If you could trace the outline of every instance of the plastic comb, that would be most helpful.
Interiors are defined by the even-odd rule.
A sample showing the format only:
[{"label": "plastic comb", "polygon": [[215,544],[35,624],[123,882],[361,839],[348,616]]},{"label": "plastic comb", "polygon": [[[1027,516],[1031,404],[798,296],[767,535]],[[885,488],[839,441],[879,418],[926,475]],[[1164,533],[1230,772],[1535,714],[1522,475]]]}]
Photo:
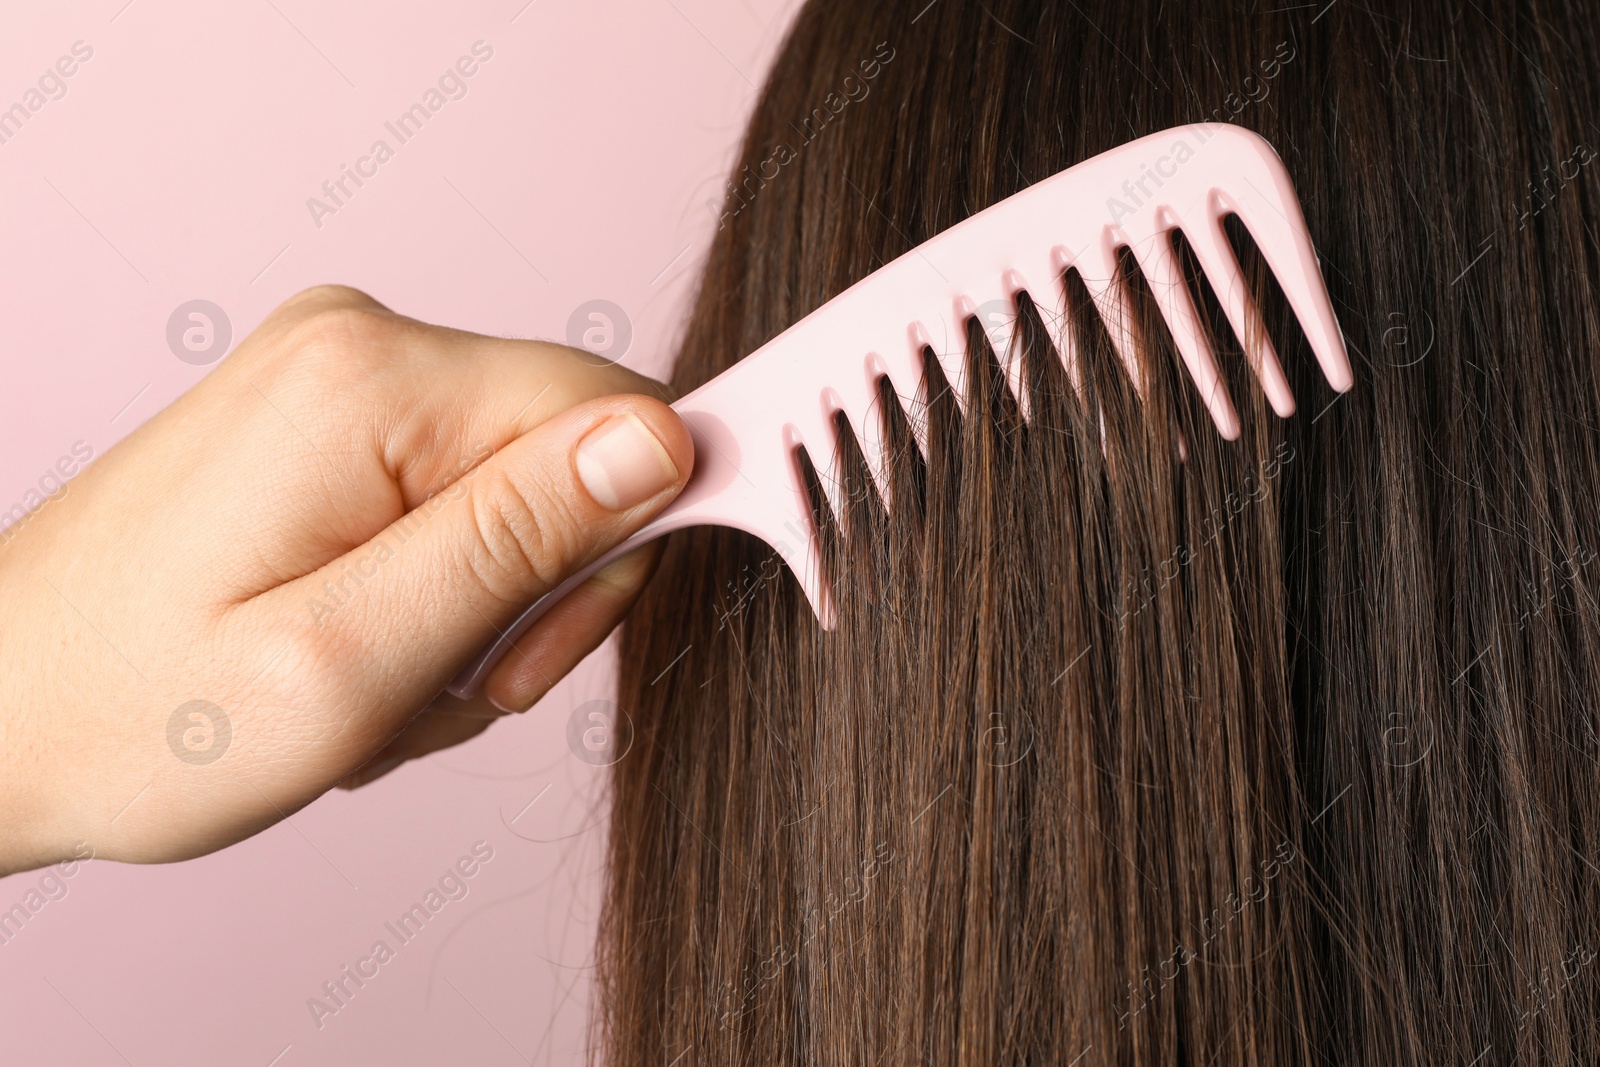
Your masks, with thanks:
[{"label": "plastic comb", "polygon": [[[923,351],[932,350],[964,412],[966,322],[980,313],[1025,419],[1029,408],[1011,343],[1017,292],[1026,291],[1043,313],[1074,383],[1080,380],[1062,276],[1077,270],[1137,392],[1144,395],[1127,291],[1117,264],[1119,249],[1130,248],[1213,421],[1224,438],[1236,438],[1240,427],[1173,248],[1172,231],[1181,229],[1219,300],[1274,411],[1285,418],[1294,412],[1294,398],[1222,226],[1229,213],[1243,221],[1286,296],[1330,385],[1342,393],[1353,383],[1345,347],[1291,181],[1272,145],[1251,131],[1225,124],[1196,124],[1154,133],[1084,161],[983,210],[873,272],[750,355],[673,405],[688,425],[695,444],[695,468],[684,491],[651,522],[532,605],[447,687],[456,696],[469,698],[513,643],[552,605],[606,564],[652,539],[691,525],[722,525],[748,531],[774,548],[795,575],[825,630],[835,625],[797,452],[805,447],[836,516],[844,517],[833,416],[842,410],[860,438],[865,462],[888,503],[882,425],[872,414],[885,376],[902,399],[923,397]],[[926,427],[911,418],[924,454]],[[996,324],[990,310],[1008,308]]]}]

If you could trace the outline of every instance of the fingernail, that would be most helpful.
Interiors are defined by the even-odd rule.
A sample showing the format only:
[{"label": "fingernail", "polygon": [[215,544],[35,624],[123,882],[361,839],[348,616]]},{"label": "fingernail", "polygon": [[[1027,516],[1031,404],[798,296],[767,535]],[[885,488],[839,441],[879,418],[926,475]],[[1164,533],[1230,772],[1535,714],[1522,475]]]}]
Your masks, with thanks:
[{"label": "fingernail", "polygon": [[578,444],[575,459],[580,479],[588,492],[601,506],[614,511],[626,510],[648,499],[674,483],[678,474],[670,456],[647,426],[635,414],[627,413],[609,419],[588,433]]}]

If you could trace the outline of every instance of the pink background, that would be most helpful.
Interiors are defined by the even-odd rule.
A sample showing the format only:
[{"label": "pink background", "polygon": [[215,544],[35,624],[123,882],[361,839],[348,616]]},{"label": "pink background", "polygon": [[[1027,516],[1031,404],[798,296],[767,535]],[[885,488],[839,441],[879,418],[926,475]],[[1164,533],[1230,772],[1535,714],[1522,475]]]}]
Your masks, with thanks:
[{"label": "pink background", "polygon": [[[342,281],[416,317],[490,334],[564,339],[572,310],[595,297],[621,305],[635,329],[624,363],[659,376],[671,353],[715,219],[711,211],[755,91],[797,3],[793,0],[387,0],[71,0],[16,6],[0,39],[0,109],[15,103],[79,40],[94,54],[0,151],[0,360],[0,512],[8,510],[79,440],[100,454],[208,372],[177,359],[166,345],[166,320],[180,303],[203,297],[226,310],[236,344],[282,299],[315,282]],[[334,793],[253,840],[203,860],[155,868],[90,862],[0,950],[0,1061],[28,1065],[574,1063],[583,1055],[604,814],[597,800],[604,773],[575,759],[564,740],[570,710],[611,690],[609,645],[531,712],[352,794]],[[468,887],[319,1030],[306,1001],[369,949],[478,840],[495,850]],[[338,213],[314,224],[305,201],[388,132],[383,130],[480,39],[494,56]],[[0,879],[0,911],[22,901],[43,872]]]}]

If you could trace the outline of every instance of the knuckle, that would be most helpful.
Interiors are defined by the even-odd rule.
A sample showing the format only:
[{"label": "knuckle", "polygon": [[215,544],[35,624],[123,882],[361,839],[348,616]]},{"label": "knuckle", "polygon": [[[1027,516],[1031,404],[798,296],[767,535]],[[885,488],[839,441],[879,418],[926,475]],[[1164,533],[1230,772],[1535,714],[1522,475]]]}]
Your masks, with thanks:
[{"label": "knuckle", "polygon": [[472,526],[475,536],[470,556],[471,569],[485,589],[498,598],[516,602],[525,601],[531,589],[549,589],[563,579],[567,560],[573,558],[573,546],[565,532],[572,528],[566,505],[554,494],[532,487],[519,487],[504,470],[495,468],[480,472],[471,491]]},{"label": "knuckle", "polygon": [[305,320],[323,311],[341,308],[381,308],[380,304],[366,293],[351,287],[333,284],[320,284],[300,291],[283,302],[269,314],[263,324],[280,332],[288,332]]},{"label": "knuckle", "polygon": [[374,354],[385,354],[395,334],[394,316],[376,309],[359,307],[332,307],[316,311],[297,325],[292,334],[295,350],[337,354],[342,361]]},{"label": "knuckle", "polygon": [[281,305],[280,311],[298,310],[309,307],[361,306],[376,306],[376,301],[366,293],[356,288],[344,285],[324,283],[312,286],[300,291]]},{"label": "knuckle", "polygon": [[401,352],[400,329],[395,316],[381,309],[343,306],[319,309],[291,327],[279,348],[280,360],[276,369],[282,377],[312,390],[322,396],[331,396],[370,381],[394,366]]}]

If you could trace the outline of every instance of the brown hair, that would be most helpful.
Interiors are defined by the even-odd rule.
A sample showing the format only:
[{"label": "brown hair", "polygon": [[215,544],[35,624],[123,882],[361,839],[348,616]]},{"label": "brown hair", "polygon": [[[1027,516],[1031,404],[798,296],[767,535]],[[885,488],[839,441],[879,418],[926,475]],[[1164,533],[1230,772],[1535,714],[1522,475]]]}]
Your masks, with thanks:
[{"label": "brown hair", "polygon": [[1490,1063],[1600,1060],[1600,738],[1600,627],[1592,549],[1600,535],[1600,272],[1596,5],[1575,0],[1349,1],[1266,10],[1239,0],[812,2],[800,13],[755,108],[675,373],[680,390],[701,384],[882,263],[994,201],[1118,143],[1184,122],[1229,120],[1264,134],[1293,174],[1357,371],[1352,393],[1332,394],[1241,225],[1231,228],[1300,404],[1290,421],[1271,416],[1207,285],[1196,280],[1245,430],[1236,443],[1217,437],[1146,295],[1137,300],[1150,396],[1136,398],[1073,274],[1063,280],[1085,355],[1083,395],[1073,389],[1033,301],[1023,299],[1019,346],[1032,412],[1022,421],[979,322],[969,323],[967,414],[928,359],[930,448],[924,461],[894,395],[884,394],[893,493],[884,508],[846,431],[843,530],[814,493],[841,622],[825,634],[766,545],[724,529],[677,535],[624,636],[619,697],[637,737],[614,772],[608,891],[601,934],[600,1041],[611,1063]]}]

